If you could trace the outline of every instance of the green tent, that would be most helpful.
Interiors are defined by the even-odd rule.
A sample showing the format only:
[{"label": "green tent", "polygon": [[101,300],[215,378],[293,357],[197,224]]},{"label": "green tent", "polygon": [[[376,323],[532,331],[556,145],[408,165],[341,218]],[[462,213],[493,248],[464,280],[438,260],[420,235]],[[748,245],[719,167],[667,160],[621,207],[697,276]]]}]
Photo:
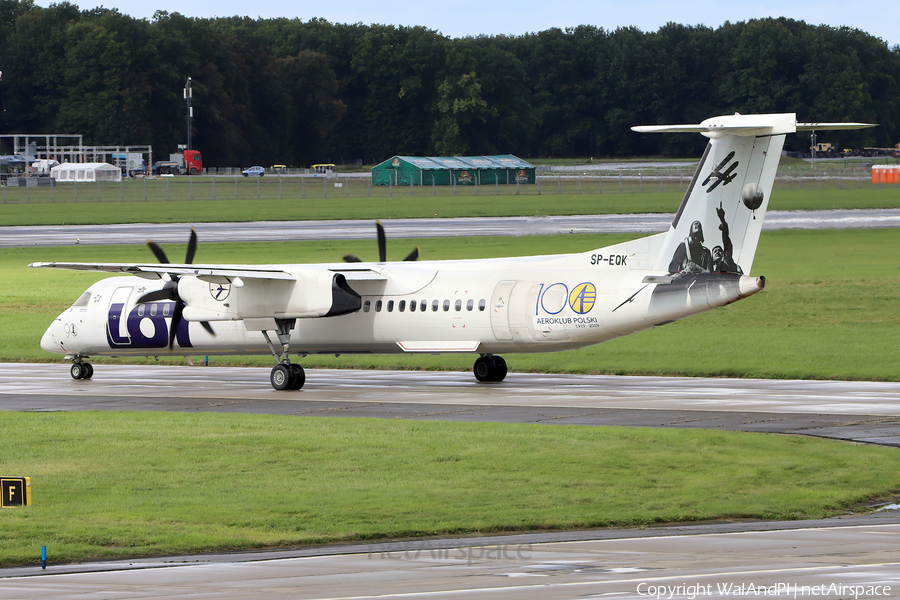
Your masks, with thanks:
[{"label": "green tent", "polygon": [[496,156],[450,157],[423,157],[395,156],[373,167],[372,172],[373,185],[421,186],[442,185],[464,185],[535,184],[535,167],[527,162],[512,155],[498,155]]}]

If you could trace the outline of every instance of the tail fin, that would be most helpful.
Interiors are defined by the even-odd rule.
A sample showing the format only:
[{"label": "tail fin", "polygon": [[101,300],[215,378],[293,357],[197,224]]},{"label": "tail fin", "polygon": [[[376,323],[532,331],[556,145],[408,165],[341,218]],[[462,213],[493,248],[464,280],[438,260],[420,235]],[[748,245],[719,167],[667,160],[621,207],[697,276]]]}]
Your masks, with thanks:
[{"label": "tail fin", "polygon": [[654,270],[670,272],[729,272],[749,274],[751,269],[786,134],[802,130],[856,129],[875,126],[861,123],[797,123],[795,114],[742,115],[737,114],[708,119],[697,125],[649,126],[633,127],[636,132],[697,132],[711,139],[656,259]]}]

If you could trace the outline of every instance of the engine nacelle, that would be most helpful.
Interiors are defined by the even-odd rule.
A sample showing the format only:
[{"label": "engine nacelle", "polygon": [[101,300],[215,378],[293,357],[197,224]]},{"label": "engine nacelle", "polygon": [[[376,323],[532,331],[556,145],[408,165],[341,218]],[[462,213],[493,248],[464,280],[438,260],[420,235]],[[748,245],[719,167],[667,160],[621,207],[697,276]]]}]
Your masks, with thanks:
[{"label": "engine nacelle", "polygon": [[270,317],[286,319],[328,317],[359,311],[362,303],[360,295],[351,288],[342,274],[320,269],[297,269],[290,272],[297,278],[292,280],[257,278],[230,278],[215,276],[192,277],[184,276],[179,280],[178,291],[186,305],[183,315],[188,321],[215,321]]}]

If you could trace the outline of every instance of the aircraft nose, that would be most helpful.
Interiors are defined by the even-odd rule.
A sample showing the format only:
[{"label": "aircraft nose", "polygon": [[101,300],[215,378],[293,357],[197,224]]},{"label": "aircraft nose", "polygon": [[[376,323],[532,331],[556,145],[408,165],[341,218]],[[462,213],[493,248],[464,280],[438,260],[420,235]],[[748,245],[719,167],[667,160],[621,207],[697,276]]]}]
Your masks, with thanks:
[{"label": "aircraft nose", "polygon": [[63,327],[61,319],[57,318],[51,324],[43,334],[40,345],[43,350],[53,353],[66,353],[61,346],[61,343],[64,338],[62,329]]}]

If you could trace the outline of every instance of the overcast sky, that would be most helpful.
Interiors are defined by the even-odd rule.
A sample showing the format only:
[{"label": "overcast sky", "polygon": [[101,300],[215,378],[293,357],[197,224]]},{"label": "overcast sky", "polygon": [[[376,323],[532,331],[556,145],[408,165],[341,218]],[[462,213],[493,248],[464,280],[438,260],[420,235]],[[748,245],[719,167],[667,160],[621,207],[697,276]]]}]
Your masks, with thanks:
[{"label": "overcast sky", "polygon": [[[294,0],[265,0],[261,2],[230,0],[196,0],[189,2],[170,0],[140,1],[130,0],[71,0],[82,9],[104,6],[138,18],[151,18],[157,9],[193,17],[248,16],[252,18],[296,17],[304,21],[317,17],[336,23],[375,23],[410,26],[421,25],[451,37],[504,34],[519,35],[530,32],[588,24],[611,30],[621,27],[634,26],[646,32],[654,31],[668,22],[716,27],[727,21],[736,22],[765,17],[788,17],[815,25],[846,26],[860,29],[882,39],[892,46],[900,43],[900,4],[892,0],[885,2],[859,3],[848,0],[766,0],[750,2],[735,2],[731,0],[700,0],[692,2],[677,2],[658,0],[540,0],[446,0],[442,1],[400,0],[381,2],[370,0],[331,0],[324,2],[298,2]],[[36,0],[39,6],[49,6],[51,0]]]}]

